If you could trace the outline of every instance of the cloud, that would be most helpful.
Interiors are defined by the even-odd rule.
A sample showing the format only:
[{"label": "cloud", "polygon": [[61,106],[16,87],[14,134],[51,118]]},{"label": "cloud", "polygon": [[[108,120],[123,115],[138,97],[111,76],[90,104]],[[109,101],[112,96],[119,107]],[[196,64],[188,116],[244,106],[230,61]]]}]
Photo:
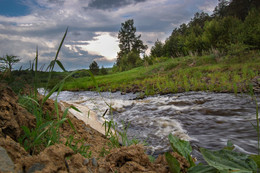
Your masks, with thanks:
[{"label": "cloud", "polygon": [[[118,39],[108,33],[96,33],[99,35],[93,39],[95,40],[90,41],[86,42],[89,44],[81,46],[82,48],[83,49],[88,50],[91,54],[96,55],[100,55],[104,57],[106,57],[106,59],[111,61],[116,60],[117,54],[120,50],[118,46]],[[115,51],[110,51],[113,50]]]},{"label": "cloud", "polygon": [[106,0],[91,0],[87,8],[84,9],[93,8],[105,10],[110,9],[115,9],[126,6],[132,4],[136,4],[141,2],[145,2],[147,0],[108,0],[110,1]]},{"label": "cloud", "polygon": [[35,58],[35,52],[38,45],[40,62],[47,64],[55,55],[66,28],[70,27],[59,57],[67,69],[88,68],[89,64],[94,60],[98,62],[100,66],[112,66],[119,50],[118,46],[117,35],[122,23],[129,19],[134,19],[135,25],[137,29],[137,35],[141,34],[143,42],[149,46],[147,53],[156,40],[164,41],[171,33],[173,29],[183,23],[187,23],[193,16],[195,12],[203,10],[210,11],[218,2],[218,0],[132,0],[20,0],[30,9],[27,15],[10,17],[5,15],[0,12],[0,56],[7,54],[13,54],[18,56],[22,59],[20,64],[25,65]]}]

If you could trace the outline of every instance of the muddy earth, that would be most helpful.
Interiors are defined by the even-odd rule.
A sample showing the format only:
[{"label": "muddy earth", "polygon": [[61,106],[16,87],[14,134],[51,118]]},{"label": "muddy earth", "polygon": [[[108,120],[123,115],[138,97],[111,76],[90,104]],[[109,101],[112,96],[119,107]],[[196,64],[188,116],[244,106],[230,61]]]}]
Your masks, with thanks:
[{"label": "muddy earth", "polygon": [[[24,126],[31,128],[35,127],[36,120],[35,116],[30,113],[18,103],[18,97],[8,86],[2,85],[0,87],[0,173],[11,172],[23,173],[44,172],[48,173],[55,172],[98,172],[102,173],[111,172],[120,172],[124,173],[137,172],[169,172],[169,168],[163,155],[159,156],[154,162],[150,162],[148,155],[145,154],[145,148],[141,145],[134,145],[126,147],[121,147],[117,148],[111,147],[111,142],[103,135],[86,124],[82,121],[77,119],[72,115],[68,117],[76,129],[77,133],[73,130],[67,121],[60,127],[61,137],[59,144],[52,145],[46,148],[42,148],[37,152],[30,152],[25,150],[20,144],[18,140],[24,133],[21,127]],[[88,152],[92,151],[90,157],[84,157],[80,154],[73,151],[70,147],[65,145],[66,142],[69,136],[73,136],[76,139],[83,139],[85,146],[89,146]],[[175,153],[172,153],[181,163],[182,172],[186,172],[189,165],[182,157]],[[44,111],[50,113],[54,112],[54,103],[52,100],[48,100],[44,106]],[[79,145],[72,142],[71,146]],[[62,113],[60,109],[60,117]]]}]

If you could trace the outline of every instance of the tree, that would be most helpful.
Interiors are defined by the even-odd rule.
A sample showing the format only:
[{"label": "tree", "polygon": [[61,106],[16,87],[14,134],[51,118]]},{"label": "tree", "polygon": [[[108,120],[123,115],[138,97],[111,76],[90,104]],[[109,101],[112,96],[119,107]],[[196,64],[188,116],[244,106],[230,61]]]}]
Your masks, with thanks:
[{"label": "tree", "polygon": [[260,5],[260,1],[258,0],[232,0],[229,5],[228,8],[228,14],[232,16],[234,16],[244,21],[244,20],[248,14],[252,9],[259,8]]},{"label": "tree", "polygon": [[[199,24],[195,24],[197,25],[190,26],[186,35],[185,36],[185,40],[183,48],[183,55],[187,55],[187,52],[199,55],[199,56],[202,55],[203,49],[204,51],[205,46],[202,39],[203,29]],[[183,37],[184,36],[180,37],[183,38]]]},{"label": "tree", "polygon": [[161,41],[157,40],[155,43],[155,45],[151,48],[151,52],[150,55],[154,57],[162,57],[163,55],[163,43]]},{"label": "tree", "polygon": [[[136,32],[136,27],[134,27],[134,20],[132,19],[130,19],[121,24],[121,28],[118,34],[119,44],[120,51],[118,52],[117,65],[118,66],[122,65],[123,61],[122,59],[130,53],[133,52],[139,56],[140,53],[144,53],[147,48],[147,46],[143,44],[143,42],[141,39],[140,41],[141,35],[136,36],[135,34]],[[131,62],[132,64],[136,64],[136,62]]]},{"label": "tree", "polygon": [[104,75],[108,74],[107,69],[103,68],[105,67],[103,65],[100,71],[101,74]]},{"label": "tree", "polygon": [[191,20],[188,25],[192,27],[193,26],[200,26],[202,29],[204,26],[205,22],[210,20],[210,16],[206,13],[204,12],[200,12],[202,13],[196,12],[198,13],[195,13],[193,18]]},{"label": "tree", "polygon": [[249,13],[245,20],[244,25],[244,30],[243,28],[244,34],[243,32],[244,41],[246,44],[252,46],[252,48],[260,49],[260,9],[252,9]]},{"label": "tree", "polygon": [[219,3],[217,7],[215,8],[213,16],[222,18],[227,16],[231,16],[236,17],[244,21],[250,10],[257,8],[256,9],[260,7],[260,1],[258,0],[219,0]]},{"label": "tree", "polygon": [[19,62],[20,60],[20,59],[16,57],[18,56],[11,55],[6,54],[4,57],[0,57],[0,65],[1,63],[0,68],[1,71],[6,71],[7,69],[10,73],[12,70],[12,68],[14,64]]},{"label": "tree", "polygon": [[218,17],[223,18],[221,17],[227,16],[229,1],[225,0],[219,0],[219,2],[217,6],[215,8],[213,14],[214,17]]},{"label": "tree", "polygon": [[89,68],[91,72],[95,75],[97,75],[99,72],[99,67],[96,61],[94,61],[90,64]]}]

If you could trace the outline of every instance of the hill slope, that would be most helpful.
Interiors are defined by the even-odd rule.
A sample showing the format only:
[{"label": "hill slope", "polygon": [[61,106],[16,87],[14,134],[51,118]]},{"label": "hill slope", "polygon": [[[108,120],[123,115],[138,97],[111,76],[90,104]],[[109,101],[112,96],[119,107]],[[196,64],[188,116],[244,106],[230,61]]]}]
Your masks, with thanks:
[{"label": "hill slope", "polygon": [[[211,55],[196,57],[189,56],[185,57],[170,59],[158,59],[159,62],[153,65],[144,67],[140,67],[127,71],[101,76],[96,76],[95,78],[101,91],[106,91],[137,92],[142,92],[147,95],[171,93],[190,91],[203,91],[226,92],[249,92],[253,87],[252,80],[258,82],[256,85],[260,84],[258,80],[260,72],[260,56],[259,52],[245,52],[236,56],[226,56],[220,57],[216,55]],[[93,80],[89,77],[80,77],[82,78],[71,79],[65,83],[64,90],[96,90]],[[259,86],[255,86],[255,89],[259,88]]]}]

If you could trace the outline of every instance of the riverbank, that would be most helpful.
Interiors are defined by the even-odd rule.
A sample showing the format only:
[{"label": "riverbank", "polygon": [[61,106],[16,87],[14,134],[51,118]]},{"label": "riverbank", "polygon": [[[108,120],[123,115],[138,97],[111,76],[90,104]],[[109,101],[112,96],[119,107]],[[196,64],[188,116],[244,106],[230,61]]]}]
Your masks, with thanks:
[{"label": "riverbank", "polygon": [[104,120],[101,122],[98,118],[96,114],[96,113],[91,110],[86,106],[80,105],[80,103],[74,102],[60,102],[59,104],[61,108],[62,111],[65,111],[65,109],[71,106],[73,106],[77,108],[77,109],[81,111],[79,112],[73,109],[68,110],[69,115],[73,117],[75,117],[79,120],[82,120],[85,124],[89,125],[89,126],[97,131],[102,134],[105,135],[105,128],[102,124],[103,121],[104,123]]},{"label": "riverbank", "polygon": [[[88,91],[71,92],[67,91],[63,91],[59,93],[58,100],[61,101],[77,102],[96,112],[97,117],[101,117],[109,106],[113,109],[113,113],[107,113],[104,117],[107,121],[113,120],[117,125],[121,132],[126,131],[128,139],[133,139],[147,142],[148,153],[155,156],[171,150],[168,141],[168,136],[170,133],[182,139],[189,141],[194,149],[192,155],[196,157],[199,161],[203,160],[199,152],[200,147],[216,150],[225,147],[228,140],[233,141],[236,145],[236,151],[244,153],[256,153],[257,149],[257,134],[252,124],[256,125],[256,104],[249,95],[245,94],[224,93],[202,92],[189,92],[173,94],[150,96],[140,99],[134,99],[139,95],[130,93],[123,95],[119,92],[114,93],[104,92],[100,93]],[[256,95],[259,104],[260,102],[260,95]],[[54,93],[54,99],[56,94]]]},{"label": "riverbank", "polygon": [[[127,71],[109,74],[102,76],[95,76],[95,79],[100,91],[120,91],[123,93],[136,92],[140,92],[144,95],[149,95],[173,93],[193,91],[231,92],[234,93],[249,93],[254,89],[255,93],[260,91],[260,54],[256,51],[252,51],[250,52],[244,52],[239,55],[231,56],[232,55],[218,56],[213,54],[199,57],[192,56],[177,58],[158,59],[159,62],[153,65],[140,67]],[[65,84],[63,89],[72,91],[91,90],[96,90],[95,82],[93,82],[91,77],[80,77],[68,80]]]},{"label": "riverbank", "polygon": [[[146,154],[142,145],[134,145],[127,147],[114,147],[109,139],[104,135],[100,133],[89,125],[78,119],[73,116],[67,116],[68,121],[66,121],[58,128],[61,135],[58,143],[45,147],[40,143],[37,150],[26,150],[21,144],[21,138],[24,134],[24,126],[28,127],[31,131],[37,127],[36,122],[36,117],[23,108],[18,102],[18,97],[8,86],[0,86],[0,117],[1,121],[0,126],[0,155],[1,160],[0,165],[0,172],[32,172],[36,171],[45,172],[56,172],[60,171],[67,172],[116,172],[169,172],[168,164],[163,156],[158,157],[156,161],[152,163]],[[55,102],[51,100],[47,100],[43,107],[43,111],[50,115],[50,118],[55,121],[56,113]],[[175,154],[174,156],[180,161],[184,173],[188,166],[186,162],[182,162],[183,158]],[[59,106],[58,112],[60,117],[62,117],[64,113]],[[82,147],[86,149],[83,153]],[[70,127],[72,123],[74,128]]]}]

